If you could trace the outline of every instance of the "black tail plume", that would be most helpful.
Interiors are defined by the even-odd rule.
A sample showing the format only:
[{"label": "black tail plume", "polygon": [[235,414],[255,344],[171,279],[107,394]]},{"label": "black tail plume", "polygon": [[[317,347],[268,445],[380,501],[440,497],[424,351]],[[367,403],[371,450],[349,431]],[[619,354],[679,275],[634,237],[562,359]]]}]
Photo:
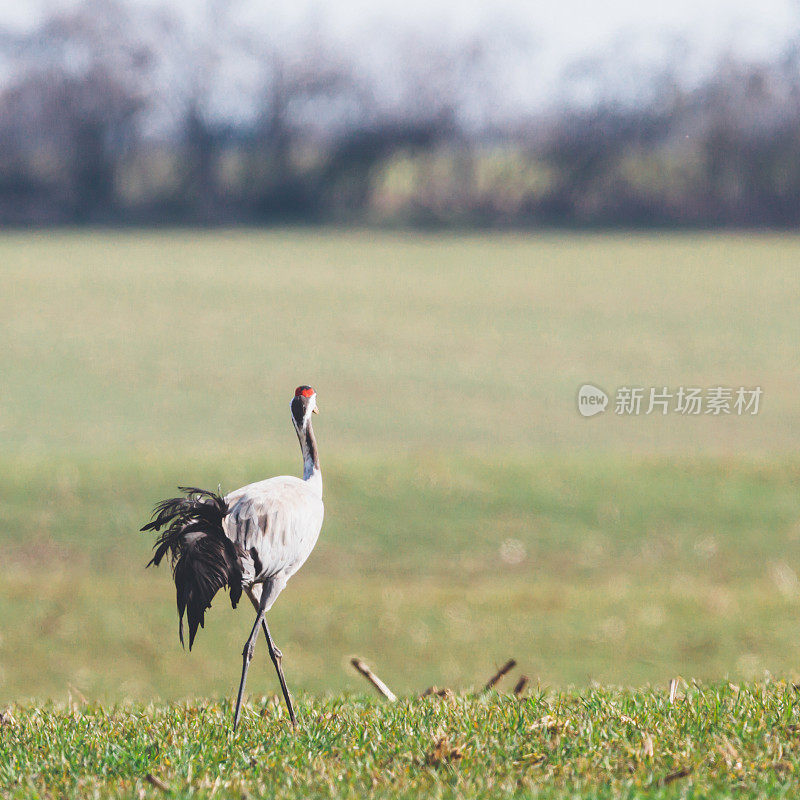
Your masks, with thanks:
[{"label": "black tail plume", "polygon": [[239,548],[224,534],[223,521],[229,510],[224,498],[218,494],[193,487],[178,487],[185,496],[164,500],[155,507],[151,522],[141,528],[142,531],[161,531],[154,545],[155,553],[148,565],[159,565],[166,554],[170,551],[177,596],[180,642],[184,644],[183,629],[183,616],[186,611],[189,628],[189,649],[191,650],[198,626],[204,627],[204,615],[217,591],[225,586],[229,587],[231,602],[234,609],[242,594],[242,574]]}]

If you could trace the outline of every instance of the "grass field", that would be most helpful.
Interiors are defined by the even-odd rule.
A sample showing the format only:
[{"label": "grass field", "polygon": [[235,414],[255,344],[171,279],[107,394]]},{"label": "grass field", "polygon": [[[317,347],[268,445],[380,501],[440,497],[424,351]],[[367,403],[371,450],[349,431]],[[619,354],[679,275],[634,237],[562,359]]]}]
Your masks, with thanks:
[{"label": "grass field", "polygon": [[[341,463],[327,472],[328,520],[316,552],[270,613],[294,687],[319,692],[361,688],[347,661],[354,654],[366,657],[398,692],[420,691],[433,683],[460,688],[481,682],[499,661],[514,655],[528,674],[548,685],[587,684],[591,679],[635,685],[667,680],[675,674],[704,679],[795,673],[800,662],[800,588],[794,573],[800,560],[797,486],[800,468],[794,461],[757,466],[718,461],[648,462],[606,458],[600,462],[540,460],[494,464],[467,458],[443,462],[400,458],[378,469],[369,463]],[[238,679],[239,654],[252,620],[219,596],[190,656],[177,643],[174,591],[167,571],[144,571],[150,540],[136,530],[150,503],[182,478],[213,486],[225,463],[184,465],[135,461],[131,464],[82,464],[52,475],[52,464],[17,464],[3,487],[4,564],[0,605],[4,701],[34,696],[63,698],[72,686],[94,700],[231,694]],[[226,471],[237,483],[279,470],[280,464],[240,462]],[[251,678],[253,691],[272,689],[274,678],[266,656]]]},{"label": "grass field", "polygon": [[[0,240],[0,326],[4,391],[0,431],[4,453],[16,455],[165,456],[213,455],[228,465],[244,454],[291,458],[293,443],[285,422],[288,397],[300,376],[317,386],[324,415],[318,426],[326,458],[393,458],[397,451],[473,452],[483,456],[597,452],[769,456],[795,452],[800,433],[800,373],[792,368],[797,359],[800,238],[720,236],[435,237],[332,233],[182,233],[4,235]],[[589,380],[611,391],[622,385],[763,386],[763,413],[757,420],[669,417],[581,419],[574,411],[577,387]]]},{"label": "grass field", "polygon": [[665,692],[589,689],[579,692],[535,693],[522,700],[502,696],[406,699],[393,706],[355,696],[325,700],[304,698],[300,709],[307,719],[294,735],[280,706],[264,700],[246,710],[242,726],[233,741],[228,732],[230,705],[211,702],[105,708],[81,705],[12,708],[3,718],[5,745],[0,752],[0,776],[10,797],[164,796],[181,797],[369,798],[402,797],[480,798],[489,796],[614,798],[651,797],[658,798],[755,796],[794,797],[800,789],[797,687],[770,683],[685,688],[670,706]]},{"label": "grass field", "polygon": [[[314,384],[322,412],[316,424],[325,476],[326,520],[318,548],[270,613],[289,679],[315,722],[329,713],[361,720],[365,731],[384,724],[376,705],[339,693],[365,690],[348,664],[351,655],[363,656],[397,692],[412,697],[433,683],[459,692],[481,684],[499,663],[512,656],[550,699],[560,696],[591,721],[585,690],[551,694],[571,685],[663,686],[675,675],[711,682],[762,679],[766,671],[790,681],[800,670],[800,402],[800,373],[795,369],[800,331],[800,238],[720,236],[429,237],[358,233],[281,232],[6,234],[0,237],[0,373],[4,378],[0,413],[0,703],[13,704],[14,736],[47,736],[50,724],[81,737],[81,721],[112,714],[102,703],[198,700],[203,719],[227,713],[251,619],[219,596],[190,656],[178,646],[174,596],[167,570],[144,572],[151,542],[138,531],[153,504],[183,482],[229,489],[266,476],[300,469],[287,408],[295,384]],[[586,381],[612,392],[619,386],[762,386],[764,393],[758,416],[578,416],[575,392]],[[457,771],[425,769],[375,793],[429,789],[477,796],[527,780],[528,768],[498,768],[466,754]],[[135,756],[119,769],[97,759],[129,756],[87,745],[86,768],[104,770],[100,789],[130,794],[157,756]],[[122,725],[143,714],[154,732],[189,725],[184,705],[120,707],[112,716]],[[433,726],[463,706],[471,716],[509,718],[516,703],[459,700],[454,706],[412,705]],[[657,789],[672,761],[638,765],[616,788],[631,793],[638,784],[671,797],[695,779]],[[271,667],[262,651],[247,685],[255,697],[276,689]],[[753,703],[793,704],[792,689],[746,689]],[[654,710],[654,695],[608,692],[608,703]],[[378,747],[421,753],[432,733],[422,725],[415,744],[392,736]],[[581,790],[580,766],[574,762],[546,791]],[[366,761],[348,769],[343,793],[357,794],[369,772]],[[77,716],[39,702],[87,697]],[[523,728],[549,713],[538,699],[525,705]],[[734,715],[702,731],[716,742],[739,719]],[[17,763],[18,773],[37,786],[56,778]],[[745,746],[756,760],[773,757],[745,729]],[[679,718],[669,712],[657,721],[683,742]],[[709,768],[701,788],[739,779]],[[618,745],[607,764],[614,776],[628,769]],[[334,793],[324,776],[335,759],[320,766],[317,794]],[[484,747],[455,727],[452,740]],[[209,746],[218,760],[224,740],[221,730]],[[43,750],[61,765],[53,736]],[[313,726],[298,747],[314,750]],[[748,774],[746,788],[761,787],[759,773]],[[787,767],[773,784],[794,780]]]}]

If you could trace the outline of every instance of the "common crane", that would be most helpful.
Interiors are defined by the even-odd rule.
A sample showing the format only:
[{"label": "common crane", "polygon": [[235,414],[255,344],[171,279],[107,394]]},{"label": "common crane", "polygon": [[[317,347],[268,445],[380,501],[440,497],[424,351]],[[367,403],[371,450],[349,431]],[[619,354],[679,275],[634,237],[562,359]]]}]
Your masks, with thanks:
[{"label": "common crane", "polygon": [[184,496],[164,500],[155,507],[151,521],[140,530],[159,532],[150,564],[158,566],[168,551],[171,556],[177,598],[180,642],[184,642],[183,615],[188,619],[190,651],[199,625],[203,627],[205,613],[217,591],[227,586],[234,609],[244,591],[256,610],[256,619],[243,650],[243,663],[233,722],[233,732],[237,729],[248,669],[253,656],[259,628],[263,629],[271,659],[276,669],[292,725],[296,727],[296,717],[282,669],[282,653],[274,643],[265,617],[291,576],[303,565],[316,544],[323,520],[322,482],[317,445],[311,422],[311,413],[317,413],[316,393],[309,385],[298,386],[291,402],[291,418],[301,446],[304,467],[303,478],[280,476],[247,485],[226,495],[191,487],[179,487]]}]

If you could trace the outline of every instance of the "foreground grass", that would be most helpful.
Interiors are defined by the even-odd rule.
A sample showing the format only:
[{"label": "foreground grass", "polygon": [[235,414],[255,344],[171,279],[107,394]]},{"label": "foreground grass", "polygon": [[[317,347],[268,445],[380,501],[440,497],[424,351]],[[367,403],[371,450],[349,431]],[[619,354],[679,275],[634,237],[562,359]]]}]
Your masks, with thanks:
[{"label": "foreground grass", "polygon": [[6,797],[140,797],[144,796],[320,798],[329,797],[568,797],[661,797],[797,796],[800,789],[800,710],[795,686],[770,682],[759,684],[706,686],[684,685],[671,706],[665,690],[630,691],[603,689],[555,693],[539,690],[521,699],[499,695],[404,699],[393,705],[359,697],[301,698],[302,722],[294,734],[281,705],[265,699],[246,707],[241,730],[230,738],[230,704],[208,701],[187,704],[135,706],[14,706],[3,712],[0,745],[0,781]]}]

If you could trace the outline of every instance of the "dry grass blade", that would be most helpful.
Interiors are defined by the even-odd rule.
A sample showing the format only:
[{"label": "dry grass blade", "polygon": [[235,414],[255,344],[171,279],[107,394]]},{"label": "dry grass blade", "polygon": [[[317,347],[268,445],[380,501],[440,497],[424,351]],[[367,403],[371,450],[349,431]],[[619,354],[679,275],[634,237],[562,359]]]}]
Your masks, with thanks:
[{"label": "dry grass blade", "polygon": [[146,781],[156,788],[164,792],[170,792],[170,787],[166,783],[151,773],[147,773],[145,777]]},{"label": "dry grass blade", "polygon": [[492,689],[501,679],[503,677],[515,667],[517,663],[515,659],[510,659],[491,677],[485,686],[483,691],[486,692]]},{"label": "dry grass blade", "polygon": [[738,752],[728,738],[724,734],[720,736],[720,744],[718,750],[723,757],[728,767],[735,769],[742,769],[742,761]]},{"label": "dry grass blade", "polygon": [[425,763],[430,766],[438,766],[447,762],[457,761],[463,758],[463,753],[459,747],[451,745],[447,737],[443,736],[437,740],[433,749],[426,757]]},{"label": "dry grass blade", "polygon": [[515,766],[524,765],[536,765],[542,763],[546,760],[546,757],[540,753],[533,752],[524,755],[512,762]]},{"label": "dry grass blade", "polygon": [[662,785],[667,785],[681,778],[688,777],[692,771],[692,767],[685,767],[678,770],[668,774],[664,777],[662,781]]},{"label": "dry grass blade", "polygon": [[352,666],[373,685],[376,690],[384,697],[391,702],[395,702],[398,698],[388,687],[385,683],[378,678],[365,662],[355,656],[351,661]]},{"label": "dry grass blade", "polygon": [[71,682],[68,686],[68,693],[69,701],[72,702],[72,698],[73,694],[77,698],[80,703],[84,705],[88,705],[88,700],[84,694],[76,687],[75,687]]},{"label": "dry grass blade", "polygon": [[544,730],[551,731],[549,732],[557,731],[563,727],[563,725],[554,715],[548,714],[531,724],[530,729],[531,731]]},{"label": "dry grass blade", "polygon": [[672,705],[674,704],[676,697],[678,685],[678,678],[674,678],[670,680],[669,697],[669,704]]},{"label": "dry grass blade", "polygon": [[424,691],[420,696],[421,698],[433,696],[450,699],[455,698],[455,694],[450,688],[439,688],[435,686],[431,686]]}]

